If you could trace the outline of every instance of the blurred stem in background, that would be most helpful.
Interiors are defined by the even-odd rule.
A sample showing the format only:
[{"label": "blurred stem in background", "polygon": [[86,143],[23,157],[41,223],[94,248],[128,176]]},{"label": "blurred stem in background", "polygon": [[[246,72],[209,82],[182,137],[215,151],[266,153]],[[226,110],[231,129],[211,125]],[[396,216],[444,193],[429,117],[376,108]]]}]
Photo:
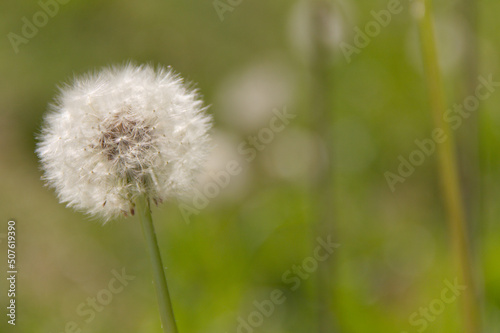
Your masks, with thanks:
[{"label": "blurred stem in background", "polygon": [[[467,221],[469,221],[468,229],[471,235],[470,239],[472,248],[472,253],[474,268],[482,266],[477,261],[481,256],[474,256],[477,245],[474,241],[480,233],[480,227],[482,223],[484,192],[483,194],[482,172],[483,168],[482,164],[483,158],[480,152],[482,146],[480,128],[482,123],[481,118],[482,113],[480,109],[471,113],[469,118],[464,122],[463,127],[459,132],[457,139],[458,147],[458,158],[460,163],[461,177],[463,180],[464,196]],[[460,100],[464,100],[470,96],[475,96],[478,84],[479,70],[478,18],[478,0],[460,0],[458,3],[458,10],[465,23],[465,30],[464,39],[466,47],[461,66],[462,72],[462,79],[459,87],[461,96]],[[483,283],[476,283],[476,289],[478,297],[482,301],[484,297]],[[473,269],[476,274],[476,281],[483,281],[482,273],[482,269]]]},{"label": "blurred stem in background", "polygon": [[[479,120],[480,116],[480,112],[472,112],[464,123],[462,128],[457,136],[458,150],[458,158],[460,163],[461,177],[463,181],[464,195],[467,220],[470,221],[471,226],[477,226],[480,220],[481,204],[481,175],[480,158],[479,154],[480,148]],[[469,96],[475,96],[477,87],[479,74],[478,69],[477,13],[477,4],[476,0],[461,0],[458,4],[461,15],[465,22],[465,26],[466,32],[464,36],[466,48],[462,62],[462,79],[459,83],[459,87],[461,98],[460,100],[464,100]],[[475,234],[476,228],[469,228]]]},{"label": "blurred stem in background", "polygon": [[422,54],[426,76],[426,82],[431,110],[433,115],[435,127],[443,130],[447,139],[438,146],[438,164],[443,196],[449,227],[450,237],[452,244],[452,251],[458,270],[459,282],[467,287],[464,292],[462,314],[464,332],[471,333],[480,333],[479,307],[474,279],[464,206],[459,179],[455,149],[454,136],[448,123],[444,120],[443,116],[446,109],[444,89],[438,62],[432,12],[432,5],[431,0],[418,0],[415,4],[414,10],[418,20],[420,33]]},{"label": "blurred stem in background", "polygon": [[[333,165],[334,161],[334,150],[331,130],[334,119],[334,108],[332,100],[333,89],[332,70],[332,54],[325,43],[327,31],[327,24],[328,16],[332,10],[332,5],[329,0],[310,0],[311,16],[311,24],[312,52],[310,61],[311,79],[311,99],[310,103],[313,129],[326,146],[325,165],[320,165],[312,189],[313,208],[316,213],[313,224],[313,235],[322,237],[329,236],[333,239],[337,238],[335,223],[334,171]],[[335,266],[335,251],[327,261],[323,262],[318,268],[316,292],[317,299],[318,333],[330,333],[337,332],[336,327],[337,323],[336,314],[332,300],[334,296]]]},{"label": "blurred stem in background", "polygon": [[178,332],[174,316],[167,284],[163,265],[159,249],[155,231],[152,219],[149,198],[142,197],[137,200],[136,204],[141,221],[143,230],[152,264],[154,280],[157,294],[160,314],[163,330],[166,333],[176,333]]}]

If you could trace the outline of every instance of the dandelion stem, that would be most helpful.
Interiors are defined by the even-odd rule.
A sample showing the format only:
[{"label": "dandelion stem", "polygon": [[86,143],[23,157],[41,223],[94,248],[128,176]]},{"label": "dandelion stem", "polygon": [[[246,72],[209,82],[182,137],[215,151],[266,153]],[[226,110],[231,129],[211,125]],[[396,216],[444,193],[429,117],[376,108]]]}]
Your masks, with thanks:
[{"label": "dandelion stem", "polygon": [[178,333],[169,293],[163,265],[159,249],[152,218],[149,199],[141,196],[136,202],[138,213],[140,217],[149,253],[152,262],[154,281],[158,299],[160,315],[163,326],[163,331],[166,333]]},{"label": "dandelion stem", "polygon": [[431,108],[436,128],[443,130],[447,140],[440,144],[438,148],[438,163],[444,202],[448,221],[453,253],[458,267],[459,282],[466,286],[463,298],[463,311],[462,315],[464,331],[468,333],[476,333],[480,332],[478,303],[476,297],[469,243],[461,189],[459,181],[454,139],[449,124],[444,121],[443,115],[446,110],[444,89],[438,63],[431,5],[431,0],[418,0],[417,5],[423,59],[426,74],[427,86]]}]

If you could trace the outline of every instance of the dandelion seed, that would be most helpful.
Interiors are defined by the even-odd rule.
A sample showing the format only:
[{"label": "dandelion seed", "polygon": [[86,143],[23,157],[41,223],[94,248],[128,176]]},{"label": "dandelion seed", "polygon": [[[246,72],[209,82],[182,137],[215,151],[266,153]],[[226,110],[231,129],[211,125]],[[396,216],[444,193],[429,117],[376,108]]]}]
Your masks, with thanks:
[{"label": "dandelion seed", "polygon": [[[104,69],[98,73],[78,78],[70,85],[63,87],[45,120],[37,149],[47,184],[55,189],[61,201],[76,209],[107,220],[122,215],[135,214],[134,201],[144,195],[158,204],[170,198],[186,196],[192,191],[193,179],[206,157],[209,146],[208,132],[211,125],[211,118],[207,116],[197,93],[186,88],[181,78],[169,69],[155,69],[149,66],[129,65]],[[189,152],[182,146],[186,143],[190,146]]]}]

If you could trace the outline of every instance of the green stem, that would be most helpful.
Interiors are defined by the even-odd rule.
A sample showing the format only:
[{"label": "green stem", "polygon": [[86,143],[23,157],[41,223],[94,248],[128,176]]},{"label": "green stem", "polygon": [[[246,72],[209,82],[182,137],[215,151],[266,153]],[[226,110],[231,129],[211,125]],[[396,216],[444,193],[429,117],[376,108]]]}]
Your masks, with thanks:
[{"label": "green stem", "polygon": [[[331,127],[334,121],[335,112],[332,98],[333,88],[333,78],[332,53],[325,44],[324,39],[326,32],[325,24],[328,15],[332,14],[331,3],[327,0],[310,0],[312,40],[313,50],[310,63],[311,81],[310,107],[311,111],[311,126],[314,132],[325,142],[327,163],[317,176],[312,186],[312,206],[315,211],[313,226],[314,242],[318,236],[322,237],[329,236],[337,238],[336,211],[335,205],[334,162],[334,152],[332,132]],[[334,253],[318,267],[316,281],[317,333],[331,333],[338,332],[338,314],[334,300],[336,296],[334,287],[337,276],[337,265],[336,254]]]},{"label": "green stem", "polygon": [[418,0],[417,4],[422,10],[418,18],[427,86],[435,127],[443,130],[447,140],[440,144],[438,148],[438,161],[441,184],[443,191],[443,197],[448,221],[453,253],[458,267],[459,281],[467,287],[463,295],[463,311],[462,316],[464,323],[464,331],[468,333],[480,333],[479,314],[479,309],[476,296],[467,230],[465,214],[463,207],[461,188],[458,175],[456,156],[456,149],[452,131],[449,124],[443,118],[446,109],[445,96],[437,55],[432,14],[431,0]]},{"label": "green stem", "polygon": [[159,249],[155,231],[152,219],[149,199],[141,196],[136,202],[138,213],[140,217],[149,253],[152,263],[154,279],[158,299],[160,315],[163,326],[163,331],[166,333],[176,333],[178,332],[170,298],[163,265]]}]

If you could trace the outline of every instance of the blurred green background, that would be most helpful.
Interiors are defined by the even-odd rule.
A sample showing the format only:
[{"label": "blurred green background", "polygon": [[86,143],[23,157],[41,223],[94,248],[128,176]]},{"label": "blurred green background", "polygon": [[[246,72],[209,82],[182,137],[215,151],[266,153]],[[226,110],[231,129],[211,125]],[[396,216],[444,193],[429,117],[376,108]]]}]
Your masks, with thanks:
[{"label": "blurred green background", "polygon": [[[321,39],[315,32],[316,21],[310,17],[313,0],[242,1],[223,14],[222,22],[212,1],[122,0],[71,0],[15,53],[7,35],[12,31],[20,36],[24,16],[30,20],[41,8],[37,1],[4,2],[0,4],[0,211],[0,233],[5,235],[7,219],[16,219],[18,241],[17,326],[6,324],[6,240],[1,236],[1,332],[65,332],[67,322],[75,322],[81,332],[161,332],[149,261],[137,217],[102,224],[59,204],[53,191],[44,187],[34,149],[42,118],[59,85],[84,72],[125,61],[169,65],[199,89],[215,118],[214,139],[216,147],[208,164],[208,172],[217,172],[231,159],[242,161],[243,169],[201,213],[192,216],[188,225],[174,201],[153,210],[180,332],[237,332],[240,317],[247,319],[255,309],[253,302],[267,300],[272,289],[283,289],[286,299],[254,332],[317,332],[317,313],[327,314],[335,323],[338,332],[418,332],[408,317],[441,296],[445,280],[454,281],[447,228],[440,193],[434,154],[392,193],[383,174],[397,171],[399,154],[407,158],[416,147],[414,141],[430,137],[433,127],[424,84],[416,26],[408,2],[402,1],[403,10],[348,63],[338,45],[343,41],[353,45],[356,27],[364,28],[373,18],[371,12],[387,8],[387,0],[328,0],[321,14]],[[500,92],[495,92],[455,133],[459,143],[460,163],[475,259],[475,271],[481,295],[485,332],[500,332],[500,226],[498,222],[500,194],[500,130]],[[444,0],[435,5],[438,41],[449,106],[461,102],[477,84],[477,75],[499,77],[500,2],[494,1]],[[328,263],[330,291],[316,290],[316,271],[292,292],[281,275],[313,254],[316,245],[314,228],[318,201],[331,200],[328,215],[333,241],[341,245]],[[275,108],[298,116],[247,164],[237,145],[267,126]],[[115,269],[136,277],[88,323],[75,311],[80,304],[107,287]],[[458,332],[460,298],[429,322],[424,332]],[[333,147],[332,180],[324,170],[325,147]],[[315,108],[322,97],[327,113],[320,134]],[[326,55],[318,69],[314,48],[319,42]],[[325,177],[322,194],[331,191],[331,197],[318,199],[317,184]],[[318,294],[326,297],[332,306],[326,309],[318,302]],[[468,24],[476,18],[476,26]]]}]

